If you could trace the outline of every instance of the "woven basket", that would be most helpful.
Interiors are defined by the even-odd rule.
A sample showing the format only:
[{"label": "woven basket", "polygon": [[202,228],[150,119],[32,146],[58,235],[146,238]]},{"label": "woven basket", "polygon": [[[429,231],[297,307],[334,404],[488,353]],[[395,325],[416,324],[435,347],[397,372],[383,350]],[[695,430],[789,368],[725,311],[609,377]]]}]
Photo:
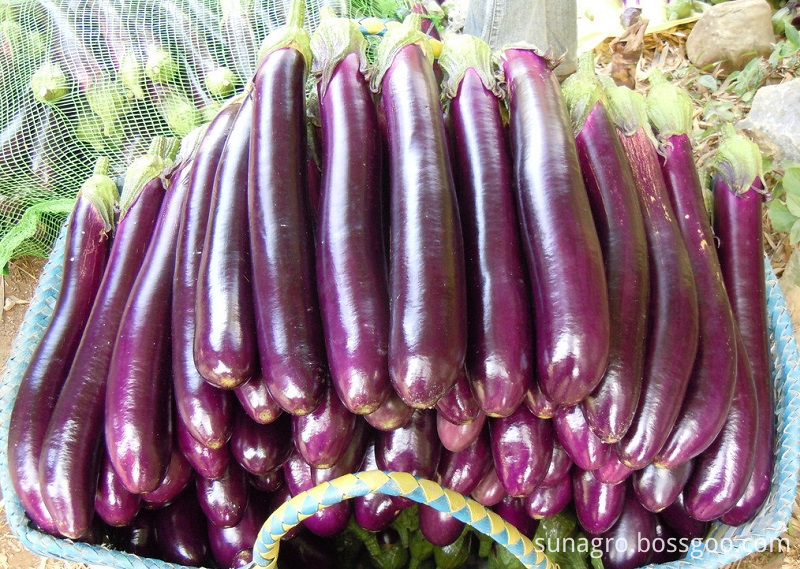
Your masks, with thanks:
[{"label": "woven basket", "polygon": [[[800,465],[800,372],[797,345],[785,300],[769,263],[765,261],[768,319],[777,418],[776,459],[771,492],[763,508],[754,520],[735,528],[716,523],[709,533],[721,546],[711,551],[703,544],[696,544],[685,559],[662,565],[675,568],[694,567],[716,568],[741,559],[771,543],[785,532],[791,516]],[[6,452],[10,417],[14,399],[24,372],[36,346],[49,321],[60,286],[65,235],[63,230],[42,275],[12,350],[0,388],[0,480],[9,526],[25,547],[38,555],[118,569],[177,569],[183,566],[50,536],[33,528],[23,509],[11,483]],[[408,474],[371,472],[345,476],[299,495],[277,510],[266,522],[255,545],[256,565],[267,567],[275,563],[280,538],[287,530],[318,510],[343,500],[373,491],[405,496],[443,511],[447,511],[509,548],[526,566],[544,569],[553,566],[528,540],[494,514],[488,512],[475,502],[448,491],[429,481],[415,479]]]}]

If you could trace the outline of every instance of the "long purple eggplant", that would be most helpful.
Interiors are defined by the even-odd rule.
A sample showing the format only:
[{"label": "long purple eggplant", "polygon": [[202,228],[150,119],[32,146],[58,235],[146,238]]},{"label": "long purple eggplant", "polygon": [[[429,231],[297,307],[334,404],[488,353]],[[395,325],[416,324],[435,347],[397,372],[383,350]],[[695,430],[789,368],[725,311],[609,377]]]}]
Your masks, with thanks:
[{"label": "long purple eggplant", "polygon": [[558,514],[572,501],[572,481],[570,476],[564,476],[561,480],[554,485],[547,487],[539,487],[524,499],[525,507],[529,516],[534,519],[540,519]]},{"label": "long purple eggplant", "polygon": [[491,439],[492,453],[497,473],[507,493],[512,496],[527,496],[538,486],[546,474],[551,460],[554,438],[551,421],[537,418],[524,406],[519,406],[513,414],[506,418],[494,418],[489,421]]},{"label": "long purple eggplant", "polygon": [[219,165],[215,175],[207,226],[197,280],[196,293],[194,344],[194,361],[200,374],[216,387],[227,389],[238,387],[252,377],[258,361],[252,307],[253,301],[250,280],[251,265],[247,225],[249,153],[253,116],[253,99],[249,97],[244,100],[239,108],[218,161]]},{"label": "long purple eggplant", "polygon": [[139,513],[130,523],[131,524],[120,528],[119,532],[113,532],[112,542],[115,548],[130,553],[143,557],[158,557],[158,551],[155,536],[155,513],[146,510]]},{"label": "long purple eggplant", "polygon": [[170,463],[164,477],[157,488],[151,492],[142,493],[143,506],[150,509],[156,509],[164,507],[173,502],[178,495],[188,486],[194,475],[193,469],[180,450],[177,445],[173,445],[173,451]]},{"label": "long purple eggplant", "polygon": [[573,462],[568,454],[558,442],[554,442],[551,460],[546,473],[539,486],[542,487],[549,487],[555,485],[568,475],[573,465]]},{"label": "long purple eggplant", "polygon": [[459,452],[470,446],[483,430],[486,422],[486,415],[481,411],[473,421],[463,425],[459,425],[452,423],[439,413],[437,411],[437,433],[442,446],[450,452]]},{"label": "long purple eggplant", "polygon": [[609,459],[610,455],[613,451],[613,447],[601,441],[599,437],[592,431],[586,420],[582,406],[576,405],[569,407],[561,407],[552,421],[556,437],[572,460],[578,467],[584,470],[594,470],[603,466]]},{"label": "long purple eggplant", "polygon": [[351,437],[344,452],[334,466],[327,468],[312,468],[312,474],[314,485],[318,485],[322,483],[347,474],[351,474],[357,471],[360,465],[364,462],[365,456],[370,444],[374,438],[374,431],[363,421],[358,421]]},{"label": "long purple eggplant", "polygon": [[584,415],[593,432],[604,442],[613,443],[621,439],[631,425],[640,393],[644,360],[649,279],[646,235],[632,174],[615,129],[602,102],[603,92],[594,74],[594,59],[587,57],[581,60],[581,71],[564,81],[563,92],[571,112],[578,156],[602,250],[609,297],[610,345],[608,365],[598,386],[582,404]]},{"label": "long purple eggplant", "polygon": [[462,236],[453,178],[450,168],[437,84],[431,66],[432,57],[426,37],[414,27],[420,16],[410,15],[406,24],[388,31],[379,45],[377,55],[378,69],[373,78],[373,88],[380,88],[382,108],[386,118],[390,184],[390,320],[389,365],[392,382],[399,396],[409,405],[416,408],[430,408],[453,386],[464,364],[467,336],[466,292]]},{"label": "long purple eggplant", "polygon": [[535,380],[526,393],[524,401],[529,410],[535,415],[542,419],[552,419],[558,410],[559,406],[547,398],[542,392],[538,380]]},{"label": "long purple eggplant", "polygon": [[729,525],[740,525],[751,519],[760,508],[769,492],[773,469],[775,426],[773,391],[767,336],[765,283],[763,271],[762,222],[763,185],[760,177],[761,157],[756,146],[744,137],[727,135],[723,140],[718,151],[713,188],[714,208],[714,226],[720,263],[726,288],[750,364],[758,401],[758,425],[753,473],[744,494],[734,506],[720,520]]},{"label": "long purple eggplant", "polygon": [[436,404],[437,416],[442,416],[448,421],[453,424],[462,425],[470,423],[476,419],[481,410],[478,402],[473,393],[472,382],[463,369],[456,382],[439,400]]},{"label": "long purple eggplant", "polygon": [[632,468],[641,468],[649,464],[664,444],[677,418],[687,388],[697,349],[698,323],[697,296],[689,257],[673,212],[662,176],[655,147],[651,140],[642,96],[624,87],[613,87],[607,90],[609,112],[616,125],[622,146],[631,168],[644,221],[647,239],[650,279],[649,322],[642,390],[633,422],[618,446],[618,453],[623,463]]},{"label": "long purple eggplant", "polygon": [[533,328],[529,287],[524,267],[512,180],[511,160],[496,91],[496,80],[492,72],[491,51],[486,42],[467,35],[456,35],[445,42],[439,62],[445,76],[443,91],[449,98],[455,156],[454,170],[457,174],[459,205],[462,214],[467,282],[468,335],[466,365],[477,398],[483,411],[490,417],[508,416],[520,405],[533,379]]},{"label": "long purple eggplant", "polygon": [[634,470],[624,464],[620,459],[617,452],[612,452],[607,463],[598,469],[591,471],[598,481],[609,484],[617,484],[625,480],[633,474]]},{"label": "long purple eggplant", "polygon": [[744,344],[737,330],[738,368],[734,396],[728,417],[718,437],[706,451],[695,459],[695,466],[692,476],[684,491],[685,504],[691,516],[702,521],[711,521],[720,517],[733,507],[745,492],[754,470],[757,448],[760,443],[757,438],[759,433],[758,424],[759,418],[757,393]]},{"label": "long purple eggplant", "polygon": [[617,521],[623,509],[625,503],[626,489],[629,483],[606,484],[597,480],[591,472],[573,469],[572,473],[573,497],[577,519],[586,532],[594,535],[601,534],[609,530]]},{"label": "long purple eggplant", "polygon": [[[365,530],[375,532],[387,528],[399,515],[403,508],[400,504],[395,502],[391,496],[375,493],[371,493],[362,497],[358,497],[353,500],[353,512],[355,521]],[[375,445],[373,440],[366,449],[364,460],[360,468],[361,471],[370,471],[378,469],[375,453]]]},{"label": "long purple eggplant", "polygon": [[248,492],[247,473],[237,463],[230,463],[222,477],[212,480],[199,476],[196,481],[196,493],[199,504],[209,521],[214,525],[220,528],[226,528],[236,526],[245,514],[248,502]]},{"label": "long purple eggplant", "polygon": [[218,448],[228,440],[232,431],[233,413],[231,396],[206,382],[197,367],[194,355],[198,278],[207,230],[215,176],[231,126],[240,104],[234,103],[225,107],[209,125],[204,135],[193,164],[185,206],[182,215],[175,264],[172,313],[172,356],[173,386],[177,411],[180,418],[193,437],[208,447]]},{"label": "long purple eggplant", "polygon": [[266,510],[253,503],[248,505],[239,522],[234,527],[225,527],[217,526],[212,523],[208,524],[208,537],[214,559],[223,568],[243,567],[237,563],[237,558],[246,557],[246,553],[251,551],[264,521]]},{"label": "long purple eggplant", "polygon": [[291,421],[288,415],[283,414],[275,421],[267,425],[263,425],[255,422],[242,410],[238,410],[230,443],[232,457],[245,469],[253,474],[261,475],[279,468],[288,458],[293,448],[291,436]]},{"label": "long purple eggplant", "polygon": [[478,484],[471,494],[472,498],[486,507],[491,507],[497,504],[506,496],[506,492],[494,466],[492,466]]},{"label": "long purple eggplant", "polygon": [[390,431],[405,426],[410,422],[414,409],[410,407],[392,390],[387,400],[377,409],[371,413],[364,416],[365,420],[374,428],[383,431]]},{"label": "long purple eggplant", "polygon": [[658,513],[673,503],[684,489],[693,471],[693,462],[690,461],[672,469],[665,469],[652,464],[633,473],[632,487],[640,503],[648,510],[654,513]]},{"label": "long purple eggplant", "polygon": [[697,292],[699,323],[699,336],[696,360],[679,416],[666,442],[655,458],[656,464],[669,468],[675,467],[700,454],[712,444],[724,426],[734,393],[737,371],[737,344],[735,323],[714,244],[714,237],[704,200],[699,176],[695,164],[692,145],[689,137],[692,129],[692,100],[685,90],[671,84],[656,70],[649,78],[652,88],[647,101],[648,115],[658,134],[661,170],[682,236],[688,252]]},{"label": "long purple eggplant", "polygon": [[506,496],[492,508],[492,509],[506,521],[518,529],[524,535],[528,537],[532,537],[538,525],[537,521],[528,515],[525,505],[525,499]]},{"label": "long purple eggplant", "polygon": [[[615,526],[603,533],[601,550],[603,566],[609,569],[635,569],[648,563],[652,554],[651,546],[655,537],[655,527],[656,519],[655,515],[643,508],[636,498],[633,491],[629,490],[624,500],[624,508]],[[648,548],[641,547],[646,544]]]},{"label": "long purple eggplant", "polygon": [[328,375],[323,332],[318,303],[314,265],[314,245],[305,187],[306,155],[305,98],[306,62],[310,60],[310,54],[300,52],[295,37],[305,37],[302,6],[293,6],[285,27],[273,32],[270,51],[263,59],[253,81],[253,125],[250,146],[250,170],[248,183],[253,295],[261,366],[273,398],[289,413],[301,415],[313,411],[322,399]]},{"label": "long purple eggplant", "polygon": [[376,410],[391,393],[388,362],[389,324],[389,304],[386,260],[382,243],[381,210],[381,164],[380,135],[375,107],[369,85],[361,71],[365,66],[366,41],[353,20],[340,18],[324,19],[311,40],[314,72],[322,77],[318,86],[322,128],[323,166],[317,244],[317,277],[322,318],[333,385],[346,407],[353,413],[366,414]]},{"label": "long purple eggplant", "polygon": [[528,49],[508,49],[501,56],[510,98],[510,122],[509,129],[523,242],[534,303],[537,374],[544,394],[555,403],[566,405],[579,403],[591,393],[602,378],[609,355],[609,317],[608,298],[602,254],[583,180],[567,113],[556,77],[546,60]]},{"label": "long purple eggplant", "polygon": [[[181,215],[188,187],[188,167],[182,167],[172,174],[147,253],[128,299],[117,336],[108,377],[105,411],[105,435],[107,451],[114,467],[129,491],[139,493],[156,490],[169,464],[172,451],[173,431],[171,406],[170,323],[173,277],[175,269],[176,241],[178,237]],[[187,138],[184,145],[194,148]]]},{"label": "long purple eggplant", "polygon": [[283,487],[284,479],[282,469],[278,469],[262,475],[253,475],[252,473],[248,473],[248,480],[253,487],[261,492],[272,493]]},{"label": "long purple eggplant", "polygon": [[262,424],[268,424],[276,420],[283,411],[269,392],[266,380],[263,375],[259,370],[246,382],[235,389],[235,394],[243,410],[255,421]]},{"label": "long purple eggplant", "polygon": [[177,439],[179,448],[192,467],[200,476],[213,479],[218,478],[224,474],[230,459],[230,453],[228,445],[214,449],[204,445],[192,437],[191,433],[179,417],[176,421]]},{"label": "long purple eggplant", "polygon": [[305,415],[292,417],[293,438],[295,447],[307,463],[315,468],[328,468],[334,465],[346,450],[349,443],[354,433],[357,417],[348,410],[342,402],[334,389],[329,385],[321,402],[316,409]]},{"label": "long purple eggplant", "polygon": [[139,495],[130,493],[122,484],[121,480],[114,470],[107,456],[103,453],[101,461],[96,493],[92,506],[93,511],[108,525],[114,527],[121,527],[129,525],[140,510],[141,499]]},{"label": "long purple eggplant", "polygon": [[[68,222],[61,287],[48,325],[31,358],[17,393],[9,424],[8,454],[9,470],[14,488],[24,508],[33,521],[49,533],[56,533],[61,529],[49,512],[44,502],[39,473],[39,460],[49,422],[66,379],[104,274],[111,244],[108,234],[113,226],[113,207],[118,197],[116,187],[108,177],[101,181],[93,176],[81,189],[74,209]],[[71,531],[70,524],[62,523],[66,531]]]},{"label": "long purple eggplant", "polygon": [[120,215],[106,270],[61,394],[55,407],[42,446],[39,468],[44,500],[60,533],[76,540],[92,523],[102,438],[106,383],[116,335],[126,302],[145,255],[165,191],[160,181],[152,181],[143,187],[134,188],[137,196],[124,196],[123,201],[131,204]]},{"label": "long purple eggplant", "polygon": [[673,503],[659,514],[662,520],[674,530],[679,536],[689,539],[704,538],[709,528],[709,524],[695,519],[689,514],[685,504],[683,494],[681,494]]},{"label": "long purple eggplant", "polygon": [[192,489],[182,494],[179,499],[165,508],[157,511],[155,518],[155,534],[161,559],[169,562],[198,567],[205,565],[209,559],[210,553],[205,518]]},{"label": "long purple eggplant", "polygon": [[[304,520],[304,525],[313,533],[322,537],[332,537],[344,531],[350,518],[352,510],[352,505],[350,501],[343,501],[317,512]],[[293,497],[312,488],[317,485],[314,480],[313,469],[303,458],[299,452],[295,451],[284,464],[283,469],[286,484]]]}]

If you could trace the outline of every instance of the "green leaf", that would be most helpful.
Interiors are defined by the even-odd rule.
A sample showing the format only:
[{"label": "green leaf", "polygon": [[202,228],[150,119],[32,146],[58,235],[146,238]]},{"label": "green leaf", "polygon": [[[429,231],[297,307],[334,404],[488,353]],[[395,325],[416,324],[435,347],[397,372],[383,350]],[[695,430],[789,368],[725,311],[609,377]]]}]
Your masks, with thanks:
[{"label": "green leaf", "polygon": [[786,192],[785,200],[788,211],[793,215],[800,218],[800,195],[797,193],[789,191],[789,189],[784,186],[787,191]]},{"label": "green leaf", "polygon": [[779,231],[787,232],[791,230],[797,218],[789,212],[788,208],[784,203],[779,200],[772,200],[769,205],[768,212],[769,217],[772,222],[774,228]]},{"label": "green leaf", "polygon": [[796,194],[800,195],[800,166],[788,168],[783,176],[782,183],[788,194]]},{"label": "green leaf", "polygon": [[718,84],[716,79],[711,75],[706,74],[698,76],[697,82],[704,87],[712,91],[716,91]]},{"label": "green leaf", "polygon": [[800,241],[800,219],[797,219],[791,228],[789,237],[790,239],[790,244],[794,245],[795,244]]},{"label": "green leaf", "polygon": [[800,33],[797,28],[790,25],[785,27],[785,35],[788,41],[795,47],[800,48]]}]

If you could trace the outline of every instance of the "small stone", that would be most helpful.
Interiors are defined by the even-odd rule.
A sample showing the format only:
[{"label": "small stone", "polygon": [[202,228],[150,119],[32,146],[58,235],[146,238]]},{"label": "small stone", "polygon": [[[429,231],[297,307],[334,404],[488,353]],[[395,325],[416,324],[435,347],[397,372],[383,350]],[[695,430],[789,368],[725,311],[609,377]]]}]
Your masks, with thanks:
[{"label": "small stone", "polygon": [[737,0],[715,5],[708,9],[696,23],[689,36],[686,44],[687,54],[691,62],[700,68],[719,62],[724,73],[742,69],[747,62],[758,56],[767,56],[771,53],[774,40],[770,4],[765,0]]},{"label": "small stone", "polygon": [[778,160],[786,159],[800,162],[800,77],[782,84],[763,87],[756,92],[749,115],[737,124],[737,128],[744,129],[759,146],[763,152]]}]

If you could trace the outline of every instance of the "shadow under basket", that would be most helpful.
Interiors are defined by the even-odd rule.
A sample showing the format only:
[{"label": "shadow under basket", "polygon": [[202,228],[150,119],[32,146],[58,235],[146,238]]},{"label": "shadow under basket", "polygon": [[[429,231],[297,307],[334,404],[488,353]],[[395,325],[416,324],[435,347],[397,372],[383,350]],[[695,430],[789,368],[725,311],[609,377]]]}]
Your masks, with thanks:
[{"label": "shadow under basket", "polygon": [[[770,494],[758,515],[750,522],[736,528],[714,523],[708,535],[714,538],[715,548],[699,542],[694,544],[684,559],[661,565],[674,568],[693,567],[717,568],[768,547],[785,532],[790,521],[797,487],[800,462],[800,373],[797,344],[785,299],[769,263],[765,259],[769,344],[772,361],[776,414],[775,464]],[[29,361],[50,319],[61,282],[65,234],[63,230],[42,273],[18,336],[14,341],[0,389],[0,480],[9,527],[26,548],[41,556],[119,569],[177,569],[183,566],[110,549],[53,537],[34,528],[25,513],[11,483],[6,452],[11,411],[18,388]],[[327,506],[372,491],[404,496],[454,515],[504,545],[528,567],[545,568],[553,565],[530,542],[497,516],[476,503],[426,480],[419,480],[405,473],[387,473],[375,471],[342,477],[297,496],[282,506],[265,522],[255,546],[254,566],[273,567],[277,557],[280,537],[291,527],[306,517]]]}]

